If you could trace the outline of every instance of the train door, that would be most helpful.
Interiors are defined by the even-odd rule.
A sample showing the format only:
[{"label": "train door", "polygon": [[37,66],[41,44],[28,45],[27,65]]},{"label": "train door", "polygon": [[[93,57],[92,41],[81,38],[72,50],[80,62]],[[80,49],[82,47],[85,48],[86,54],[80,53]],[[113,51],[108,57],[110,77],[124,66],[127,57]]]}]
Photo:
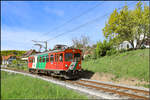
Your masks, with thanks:
[{"label": "train door", "polygon": [[37,68],[40,69],[42,65],[41,63],[42,61],[42,57],[40,55],[38,58],[38,64]]},{"label": "train door", "polygon": [[58,69],[58,53],[55,53],[55,63],[54,66],[55,64],[55,69]]},{"label": "train door", "polygon": [[56,54],[56,69],[63,69],[63,53],[58,53],[60,54]]},{"label": "train door", "polygon": [[42,62],[42,64],[41,69],[45,69],[46,65],[46,56],[48,55],[43,55],[42,59],[43,57]]},{"label": "train door", "polygon": [[50,67],[51,69],[55,69],[55,65],[53,64],[55,64],[54,59],[54,54],[50,54]]},{"label": "train door", "polygon": [[63,53],[61,53],[58,55],[58,59],[57,68],[59,69],[63,69]]},{"label": "train door", "polygon": [[37,60],[37,56],[34,56],[33,61],[32,68],[36,68]]}]

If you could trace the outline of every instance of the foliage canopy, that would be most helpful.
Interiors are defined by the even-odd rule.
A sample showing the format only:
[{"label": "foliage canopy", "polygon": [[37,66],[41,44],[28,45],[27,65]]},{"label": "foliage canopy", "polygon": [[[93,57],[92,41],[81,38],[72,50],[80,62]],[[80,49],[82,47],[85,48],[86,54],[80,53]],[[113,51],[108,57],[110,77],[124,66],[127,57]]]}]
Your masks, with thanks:
[{"label": "foliage canopy", "polygon": [[[140,48],[142,44],[146,41],[146,38],[148,38],[149,30],[149,20],[150,22],[149,15],[149,5],[148,7],[145,3],[144,6],[145,7],[141,7],[143,6],[142,2],[138,2],[136,5],[134,10],[129,10],[127,5],[124,6],[122,10],[118,11],[115,9],[110,16],[108,21],[103,29],[103,33],[105,37],[111,41],[113,41],[114,45],[117,45],[123,42],[124,41],[128,41],[134,49],[135,48]],[[136,41],[136,45],[134,45],[134,41]],[[140,37],[143,36],[142,38]]]}]

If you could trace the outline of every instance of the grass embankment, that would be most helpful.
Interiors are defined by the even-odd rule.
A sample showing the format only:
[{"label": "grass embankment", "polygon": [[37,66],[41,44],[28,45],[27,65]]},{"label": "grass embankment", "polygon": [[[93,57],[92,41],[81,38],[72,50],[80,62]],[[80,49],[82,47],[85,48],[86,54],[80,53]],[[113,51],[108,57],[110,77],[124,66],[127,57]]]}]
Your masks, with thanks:
[{"label": "grass embankment", "polygon": [[149,81],[149,49],[142,49],[144,50],[139,50],[127,51],[123,53],[117,54],[111,56],[107,56],[94,60],[83,61],[82,64],[82,68],[88,70],[95,72],[104,73],[109,73],[115,75],[116,78],[126,77],[127,78],[132,77],[136,78],[140,80]]},{"label": "grass embankment", "polygon": [[75,92],[76,91],[69,90],[65,88],[48,82],[35,78],[34,78],[27,76],[11,73],[1,71],[1,93],[2,99],[18,99],[16,98],[23,99],[21,98],[26,99],[45,99],[49,98],[54,99],[62,98],[60,99],[71,98],[82,98],[80,99],[86,98],[87,100],[87,97],[86,97]]}]

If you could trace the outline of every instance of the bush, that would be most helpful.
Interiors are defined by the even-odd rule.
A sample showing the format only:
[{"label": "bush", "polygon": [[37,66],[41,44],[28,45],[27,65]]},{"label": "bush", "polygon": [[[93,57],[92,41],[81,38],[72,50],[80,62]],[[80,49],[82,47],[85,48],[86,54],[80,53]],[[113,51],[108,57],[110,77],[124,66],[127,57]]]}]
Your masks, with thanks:
[{"label": "bush", "polygon": [[112,49],[113,49],[112,43],[111,42],[107,42],[105,39],[103,42],[98,42],[97,45],[96,51],[97,57],[105,56],[107,52],[108,51]]},{"label": "bush", "polygon": [[118,51],[121,53],[123,53],[127,51],[126,49],[122,49]]},{"label": "bush", "polygon": [[17,60],[13,60],[12,63],[13,64],[17,64]]},{"label": "bush", "polygon": [[92,59],[96,59],[97,58],[96,49],[94,49],[92,54],[91,57]]},{"label": "bush", "polygon": [[106,52],[107,57],[108,56],[118,53],[117,52],[117,50],[113,49],[109,50]]},{"label": "bush", "polygon": [[143,44],[141,47],[141,49],[145,49],[146,48]]},{"label": "bush", "polygon": [[89,60],[91,57],[91,55],[86,55],[88,56],[85,56],[84,60]]}]

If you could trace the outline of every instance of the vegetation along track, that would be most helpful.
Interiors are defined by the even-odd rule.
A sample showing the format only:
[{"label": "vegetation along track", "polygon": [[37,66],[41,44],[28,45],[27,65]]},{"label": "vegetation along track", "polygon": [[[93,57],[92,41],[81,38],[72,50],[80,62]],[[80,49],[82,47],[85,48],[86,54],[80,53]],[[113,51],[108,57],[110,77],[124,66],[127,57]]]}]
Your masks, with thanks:
[{"label": "vegetation along track", "polygon": [[[140,99],[149,100],[149,91],[144,90],[140,89],[131,88],[122,86],[120,86],[112,84],[103,83],[94,81],[81,79],[82,80],[74,80],[76,81],[70,80],[61,80],[64,81],[67,83],[71,83],[70,84],[78,86],[83,88],[87,88],[93,90],[104,91],[106,93],[118,94],[119,96],[123,96],[119,98],[122,98],[123,97],[131,99],[130,98]],[[50,79],[53,78],[42,74],[40,74],[42,78],[43,77],[46,78]],[[20,71],[19,69],[19,72],[27,73],[29,72]],[[55,80],[58,80],[58,78],[55,78]],[[16,69],[15,71],[17,71]]]},{"label": "vegetation along track", "polygon": [[124,86],[120,86],[109,84],[92,81],[86,80],[80,80],[75,82],[69,81],[67,81],[73,83],[71,84],[76,84],[82,86],[90,88],[93,88],[97,90],[101,90],[107,92],[113,93],[115,94],[119,94],[121,96],[126,96],[133,99],[133,98],[140,99],[149,100],[149,91],[137,89],[125,87]]}]

